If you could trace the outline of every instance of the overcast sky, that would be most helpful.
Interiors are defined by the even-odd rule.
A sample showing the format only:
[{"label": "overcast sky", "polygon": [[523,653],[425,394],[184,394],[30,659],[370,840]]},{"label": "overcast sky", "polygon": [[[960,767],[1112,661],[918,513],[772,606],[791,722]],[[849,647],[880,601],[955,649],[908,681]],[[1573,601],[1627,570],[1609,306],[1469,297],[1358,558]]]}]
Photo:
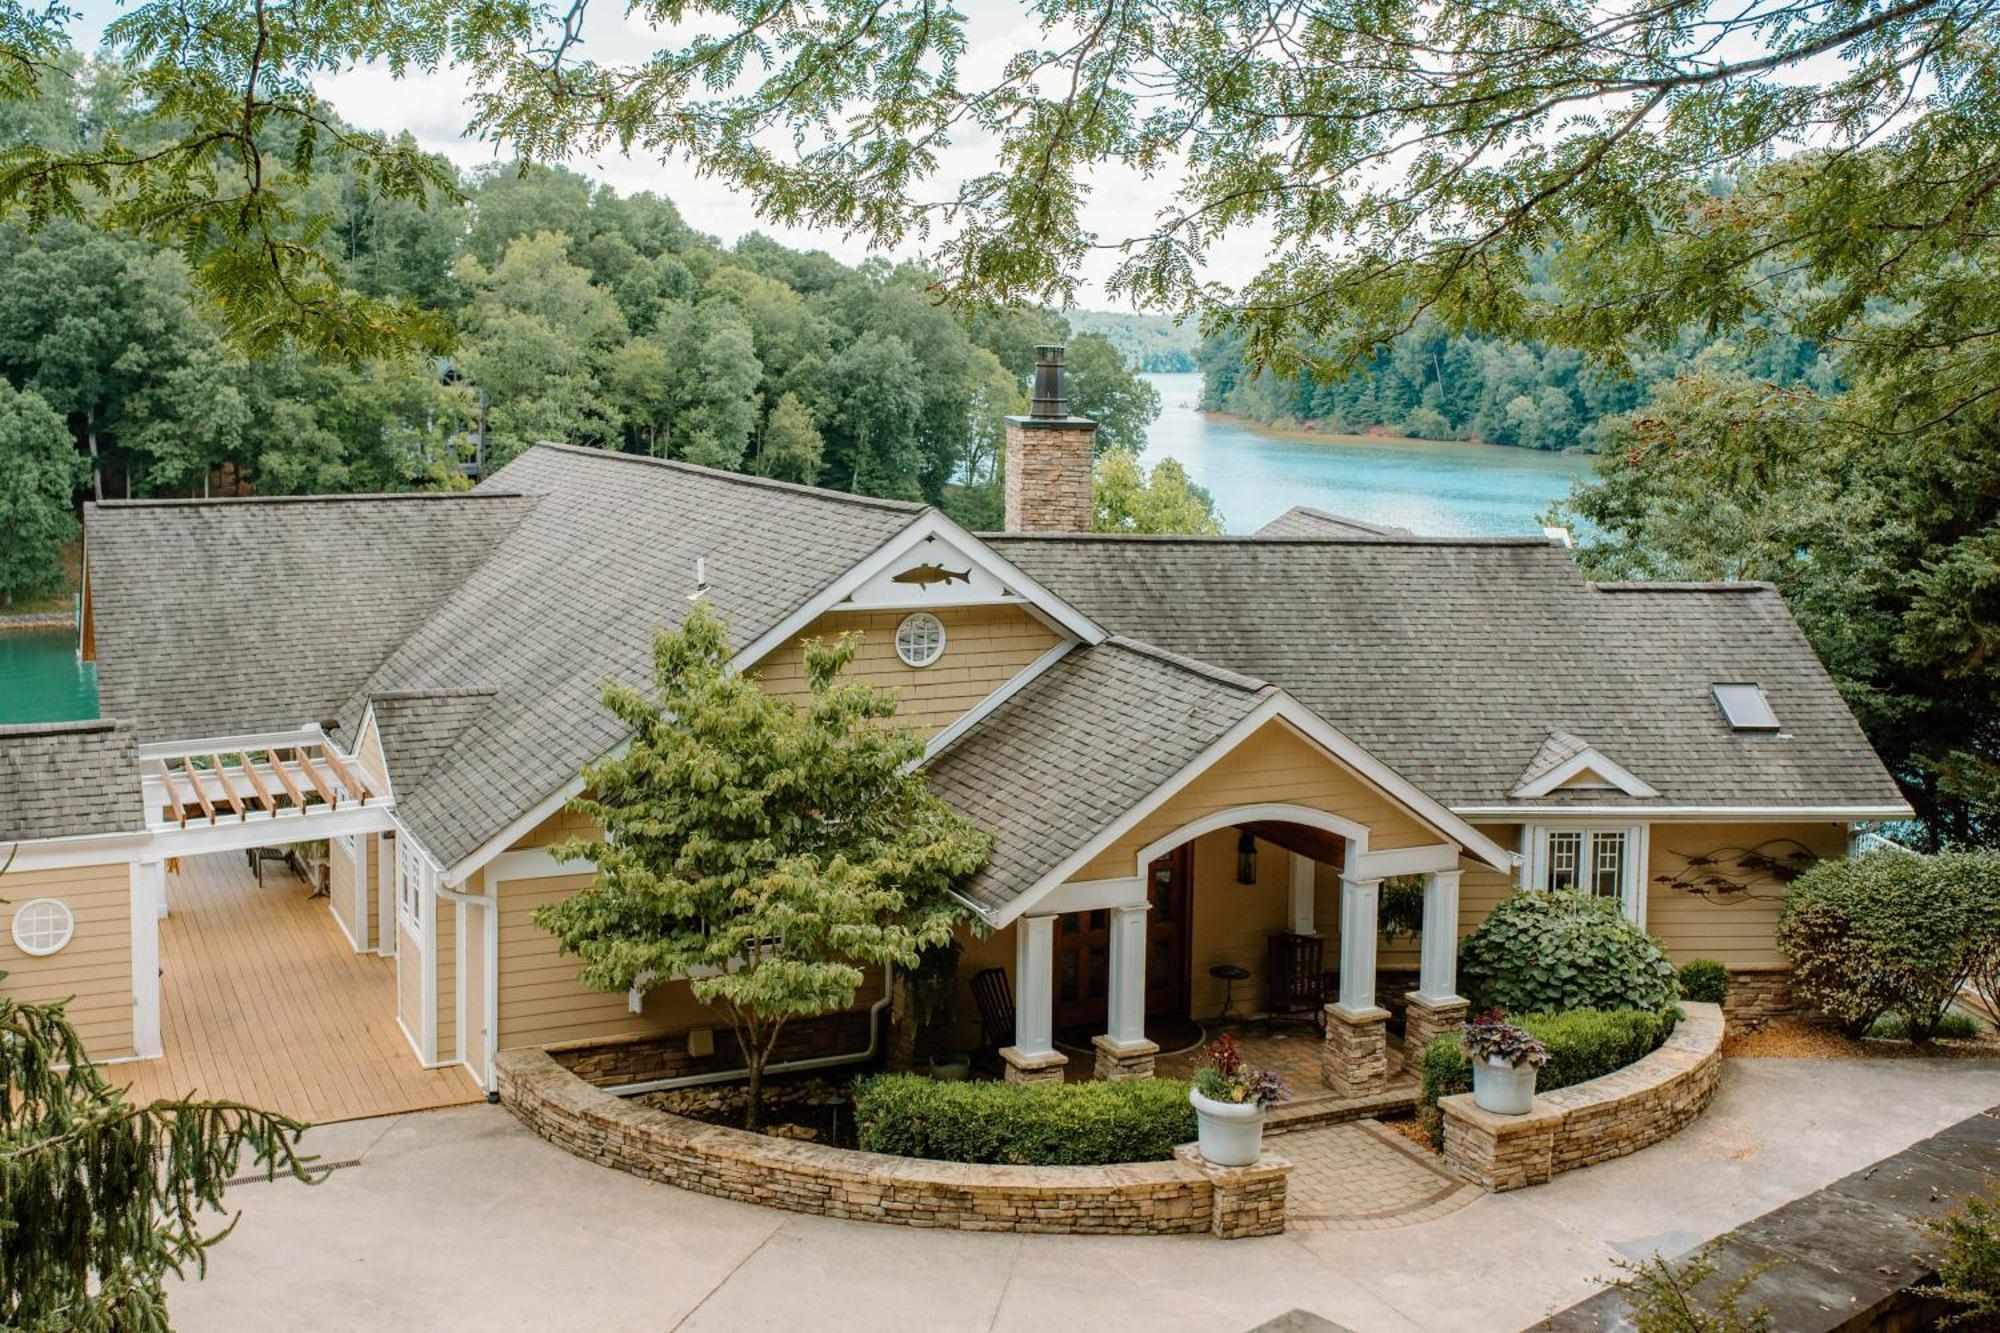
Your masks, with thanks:
[{"label": "overcast sky", "polygon": [[[322,90],[343,117],[363,127],[385,132],[410,131],[422,145],[467,168],[511,157],[505,149],[464,135],[469,113],[463,96],[464,80],[450,70],[394,80],[385,68],[363,66],[320,81]],[[863,243],[838,234],[777,227],[759,221],[749,199],[722,182],[700,178],[687,162],[609,156],[576,159],[566,164],[623,193],[650,190],[670,197],[693,225],[730,243],[750,230],[761,230],[794,247],[824,249],[852,264],[871,253]],[[1086,222],[1107,243],[1146,232],[1174,187],[1171,178],[1145,178],[1121,168],[1096,178]],[[969,19],[969,50],[961,68],[967,81],[990,80],[1016,51],[1041,40],[1017,0],[959,0]],[[638,21],[626,19],[621,0],[597,0],[585,28],[586,54],[599,61],[640,60],[657,45],[656,35]],[[958,179],[991,165],[992,141],[967,138],[945,155],[933,197],[948,195]],[[1260,247],[1252,237],[1236,237],[1216,247],[1207,276],[1233,284],[1248,278],[1258,266]],[[1101,286],[1117,262],[1116,252],[1106,250],[1087,265],[1079,306],[1109,308]],[[117,8],[110,0],[85,0],[77,34],[80,44],[90,49]],[[914,241],[893,257],[916,257],[919,246]]]}]

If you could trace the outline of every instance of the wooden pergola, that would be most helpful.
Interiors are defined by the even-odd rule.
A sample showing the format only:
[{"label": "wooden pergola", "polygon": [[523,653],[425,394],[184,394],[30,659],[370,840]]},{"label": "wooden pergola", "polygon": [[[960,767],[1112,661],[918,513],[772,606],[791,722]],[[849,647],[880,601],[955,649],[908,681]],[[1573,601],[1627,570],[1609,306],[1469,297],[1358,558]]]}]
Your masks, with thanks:
[{"label": "wooden pergola", "polygon": [[[386,783],[350,756],[345,756],[317,729],[296,732],[222,738],[169,747],[146,747],[141,756],[149,824],[156,830],[191,829],[283,819],[390,805]],[[302,830],[296,835],[302,839],[318,835]]]}]

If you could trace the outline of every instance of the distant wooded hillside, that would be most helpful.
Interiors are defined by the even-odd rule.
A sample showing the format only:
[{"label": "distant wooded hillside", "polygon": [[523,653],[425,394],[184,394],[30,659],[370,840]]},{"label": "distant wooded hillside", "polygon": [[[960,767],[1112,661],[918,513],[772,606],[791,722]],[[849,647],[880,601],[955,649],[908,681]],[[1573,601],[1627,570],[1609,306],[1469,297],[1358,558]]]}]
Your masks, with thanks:
[{"label": "distant wooded hillside", "polygon": [[1116,312],[1071,310],[1065,314],[1075,332],[1100,334],[1123,354],[1128,363],[1141,372],[1152,373],[1192,372],[1198,369],[1197,352],[1202,339],[1193,324],[1176,324],[1170,317]]}]

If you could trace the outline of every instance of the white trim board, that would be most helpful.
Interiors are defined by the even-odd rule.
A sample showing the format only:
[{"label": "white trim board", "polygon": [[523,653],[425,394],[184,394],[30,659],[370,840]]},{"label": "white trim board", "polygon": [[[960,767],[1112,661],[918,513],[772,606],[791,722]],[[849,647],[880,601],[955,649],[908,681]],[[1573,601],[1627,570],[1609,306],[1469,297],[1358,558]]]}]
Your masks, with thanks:
[{"label": "white trim board", "polygon": [[1466,804],[1451,806],[1453,813],[1465,818],[1501,818],[1510,821],[1558,818],[1570,820],[1598,817],[1610,819],[1699,819],[1726,822],[1774,821],[1837,822],[1911,819],[1915,814],[1910,806],[1763,806],[1732,805],[1622,805],[1600,804],[1560,805]]}]

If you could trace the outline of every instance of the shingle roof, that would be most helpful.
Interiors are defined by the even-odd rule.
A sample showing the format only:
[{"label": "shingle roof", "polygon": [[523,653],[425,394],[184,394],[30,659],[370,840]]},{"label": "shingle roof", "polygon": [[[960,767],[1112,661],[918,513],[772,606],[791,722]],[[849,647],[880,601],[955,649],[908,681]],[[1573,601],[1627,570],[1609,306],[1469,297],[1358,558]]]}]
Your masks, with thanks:
[{"label": "shingle roof", "polygon": [[371,697],[375,725],[398,804],[417,800],[430,773],[448,753],[457,739],[498,694],[493,688],[382,692]]},{"label": "shingle roof", "polygon": [[534,501],[498,492],[237,500],[120,502],[86,505],[88,579],[101,705],[105,715],[132,719],[144,742],[285,729],[334,717],[335,710],[498,544]]},{"label": "shingle roof", "polygon": [[98,720],[0,726],[0,842],[142,831],[146,830],[135,730],[130,723]]},{"label": "shingle roof", "polygon": [[1293,506],[1252,534],[1260,538],[1283,537],[1342,537],[1362,539],[1413,535],[1407,529],[1377,524],[1305,506]]},{"label": "shingle roof", "polygon": [[1592,748],[1587,742],[1565,731],[1552,730],[1543,744],[1517,779],[1515,787],[1525,786]]},{"label": "shingle roof", "polygon": [[[1659,790],[1652,805],[1897,805],[1902,799],[1776,592],[1767,585],[1591,585],[1581,578],[1565,548],[1538,539],[1209,539],[1008,536],[991,539],[1002,554],[1108,629],[1272,681],[1436,798],[1454,806],[1501,804],[1553,729],[1582,736]],[[1739,736],[1724,723],[1709,692],[1718,679],[1762,683],[1785,729],[1780,736]],[[1561,793],[1519,805],[1575,803],[1579,793]]]},{"label": "shingle roof", "polygon": [[354,692],[340,711],[344,733],[352,736],[369,695],[492,685],[495,691],[407,800],[401,774],[392,769],[400,819],[447,867],[461,860],[574,778],[580,767],[623,739],[622,724],[600,704],[608,680],[643,686],[650,678],[652,641],[657,630],[679,624],[689,607],[697,558],[705,560],[709,602],[728,622],[733,649],[754,641],[925,511],[922,505],[869,499],[593,449],[539,444],[482,484],[535,497],[532,508],[481,565]]},{"label": "shingle roof", "polygon": [[995,837],[994,855],[966,889],[967,896],[987,910],[1004,906],[1200,755],[1274,692],[1263,682],[1214,668],[1130,639],[1115,636],[1094,647],[1077,647],[960,736],[930,762],[927,773],[932,791]]}]

